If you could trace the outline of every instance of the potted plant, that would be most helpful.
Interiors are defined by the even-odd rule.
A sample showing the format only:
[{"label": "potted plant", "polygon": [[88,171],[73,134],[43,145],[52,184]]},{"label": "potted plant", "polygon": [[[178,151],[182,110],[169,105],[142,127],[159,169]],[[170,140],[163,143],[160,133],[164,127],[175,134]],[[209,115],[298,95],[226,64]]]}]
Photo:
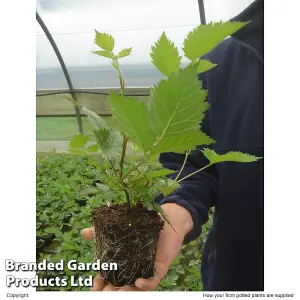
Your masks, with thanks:
[{"label": "potted plant", "polygon": [[[254,162],[260,158],[248,154],[233,151],[220,155],[205,146],[216,142],[201,130],[201,123],[209,106],[206,93],[196,75],[217,66],[209,61],[198,58],[210,51],[225,38],[247,24],[238,22],[219,22],[198,26],[186,36],[182,50],[191,63],[181,67],[181,58],[177,49],[164,32],[152,47],[150,55],[155,66],[165,77],[152,87],[149,101],[145,103],[126,95],[125,82],[119,62],[122,58],[130,55],[132,48],[126,48],[115,54],[115,41],[110,34],[95,32],[95,44],[101,48],[95,54],[108,58],[119,77],[120,85],[120,94],[112,90],[109,94],[109,103],[114,122],[109,125],[103,118],[74,101],[69,97],[65,97],[83,111],[91,122],[97,143],[85,148],[88,138],[81,134],[76,135],[70,143],[73,153],[85,153],[96,152],[101,154],[102,160],[100,169],[104,172],[101,183],[96,183],[96,189],[101,192],[104,199],[120,199],[110,204],[102,205],[93,209],[92,216],[95,232],[96,258],[103,262],[113,262],[118,264],[118,271],[102,271],[101,275],[105,281],[115,286],[132,285],[137,278],[149,278],[155,275],[154,262],[159,236],[165,222],[169,222],[167,216],[155,201],[156,197],[162,193],[165,197],[179,189],[182,181],[214,164],[227,161],[242,162]],[[182,179],[181,175],[191,151],[201,151],[208,160],[208,165]],[[165,168],[159,163],[158,156],[165,152],[176,152],[185,156],[181,170],[174,171]],[[133,155],[128,156],[126,150],[132,148]]]}]

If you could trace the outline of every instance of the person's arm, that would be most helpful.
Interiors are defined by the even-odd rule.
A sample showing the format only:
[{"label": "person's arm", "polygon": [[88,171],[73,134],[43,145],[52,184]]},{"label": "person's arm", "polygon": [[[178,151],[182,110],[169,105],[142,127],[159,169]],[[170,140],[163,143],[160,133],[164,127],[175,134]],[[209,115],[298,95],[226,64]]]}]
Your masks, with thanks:
[{"label": "person's arm", "polygon": [[[181,188],[171,195],[165,198],[161,196],[155,200],[161,205],[168,203],[174,203],[183,207],[190,213],[194,225],[191,231],[186,234],[184,241],[185,244],[197,238],[201,233],[202,229],[202,225],[206,223],[208,219],[208,212],[210,208],[215,205],[216,200],[218,193],[218,175],[215,166],[212,166],[192,176],[181,182],[180,181]],[[189,155],[186,165],[181,174],[180,178],[182,178],[209,164],[208,160],[203,156],[200,150],[194,152]],[[160,160],[163,166],[169,169],[180,171],[185,156],[173,153],[167,153],[160,156]],[[177,172],[170,178],[176,177]]]}]

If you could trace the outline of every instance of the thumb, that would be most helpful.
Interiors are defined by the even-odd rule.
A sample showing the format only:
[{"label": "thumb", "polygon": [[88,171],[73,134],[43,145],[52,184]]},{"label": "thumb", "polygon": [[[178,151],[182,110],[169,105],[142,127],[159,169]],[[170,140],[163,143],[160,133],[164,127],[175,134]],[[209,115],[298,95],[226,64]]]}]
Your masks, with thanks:
[{"label": "thumb", "polygon": [[140,278],[141,279],[137,279],[135,283],[136,287],[137,287],[142,290],[147,291],[154,291],[157,287],[159,284],[160,280],[157,278],[148,279],[144,279]]}]

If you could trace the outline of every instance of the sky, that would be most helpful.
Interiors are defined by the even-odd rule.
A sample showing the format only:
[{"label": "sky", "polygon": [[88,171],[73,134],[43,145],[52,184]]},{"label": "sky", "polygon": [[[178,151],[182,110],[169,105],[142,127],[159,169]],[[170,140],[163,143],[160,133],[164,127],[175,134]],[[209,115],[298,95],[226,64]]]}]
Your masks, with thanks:
[{"label": "sky", "polygon": [[[150,54],[151,47],[164,30],[167,35],[176,45],[182,55],[181,47],[186,34],[200,23],[198,0],[79,0],[37,0],[37,10],[51,33],[62,55],[67,67],[87,67],[97,65],[103,65],[108,63],[107,59],[99,57],[91,52],[98,49],[93,42],[94,38],[94,29],[112,34],[116,42],[116,50],[132,47],[132,55],[121,60],[123,64],[151,63]],[[214,21],[227,20],[238,14],[248,6],[254,0],[204,0],[205,11],[207,22]],[[58,61],[47,38],[37,22],[36,29],[36,63],[37,69],[59,67]]]}]

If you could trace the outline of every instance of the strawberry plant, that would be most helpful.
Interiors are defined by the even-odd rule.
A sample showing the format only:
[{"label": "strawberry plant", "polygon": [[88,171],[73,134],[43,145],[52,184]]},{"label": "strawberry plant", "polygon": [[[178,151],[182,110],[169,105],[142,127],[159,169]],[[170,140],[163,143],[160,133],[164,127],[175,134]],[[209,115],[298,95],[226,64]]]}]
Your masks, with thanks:
[{"label": "strawberry plant", "polygon": [[[218,23],[198,26],[186,36],[182,49],[185,56],[190,62],[186,66],[182,66],[181,57],[173,42],[163,33],[153,46],[150,54],[153,64],[165,77],[152,87],[149,102],[145,103],[126,95],[125,81],[120,65],[120,60],[131,54],[132,48],[127,48],[115,53],[115,40],[110,34],[95,32],[95,43],[100,49],[93,52],[109,59],[119,78],[120,84],[120,94],[112,90],[109,94],[109,103],[114,122],[110,127],[105,120],[92,111],[74,101],[69,97],[64,97],[85,112],[93,127],[93,131],[97,142],[87,147],[88,138],[81,134],[74,136],[70,143],[70,152],[83,155],[97,153],[101,155],[101,161],[94,166],[103,174],[101,183],[98,183],[92,192],[101,196],[106,204],[94,203],[92,211],[92,217],[95,230],[96,257],[104,262],[117,262],[119,272],[102,271],[101,275],[107,283],[117,286],[132,285],[138,277],[149,278],[154,276],[154,259],[159,236],[165,222],[170,223],[167,216],[154,200],[161,194],[166,197],[180,189],[182,182],[197,173],[217,163],[230,161],[247,163],[257,161],[259,158],[249,154],[233,151],[220,155],[207,147],[216,142],[202,131],[201,123],[209,107],[207,100],[207,92],[203,88],[196,75],[217,66],[211,62],[200,58],[211,50],[226,37],[238,30],[248,23],[232,22],[220,22]],[[207,165],[186,176],[181,176],[191,151],[201,151],[208,161]],[[168,170],[159,163],[159,155],[166,152],[174,152],[184,156],[184,161],[180,170]],[[128,148],[133,152],[132,156],[127,156]],[[173,281],[178,278],[174,274]]]}]

